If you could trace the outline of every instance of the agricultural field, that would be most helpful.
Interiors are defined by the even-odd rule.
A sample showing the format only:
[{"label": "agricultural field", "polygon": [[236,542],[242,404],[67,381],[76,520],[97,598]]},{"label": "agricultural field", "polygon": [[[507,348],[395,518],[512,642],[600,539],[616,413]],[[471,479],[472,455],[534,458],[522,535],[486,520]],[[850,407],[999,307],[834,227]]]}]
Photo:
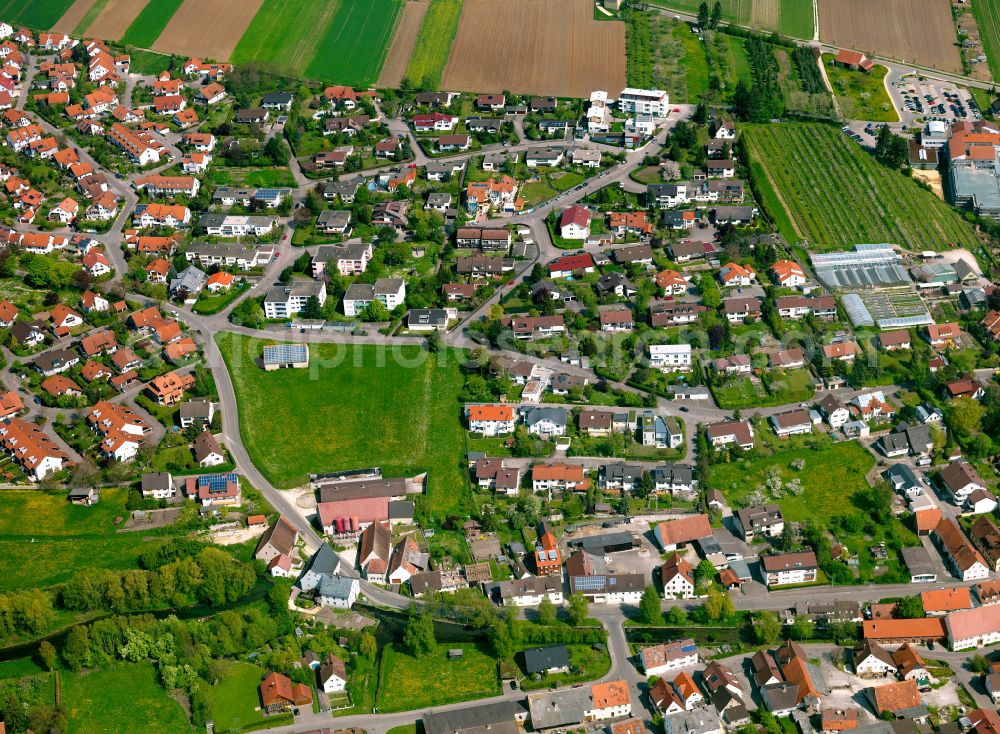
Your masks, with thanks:
[{"label": "agricultural field", "polygon": [[401,0],[335,0],[319,3],[309,0],[265,0],[228,57],[235,63],[257,63],[285,74],[364,87],[371,85],[378,77],[401,5]]},{"label": "agricultural field", "polygon": [[404,2],[379,78],[375,85],[379,88],[398,88],[406,74],[406,70],[414,49],[425,16],[431,3],[422,0]]},{"label": "agricultural field", "polygon": [[184,710],[158,683],[153,666],[148,663],[122,664],[101,670],[62,674],[62,705],[71,724],[69,731],[73,734],[128,734],[139,731],[182,732],[192,731]]},{"label": "agricultural field", "polygon": [[[454,352],[429,355],[416,346],[396,347],[385,353],[372,346],[310,345],[311,370],[262,371],[256,364],[263,341],[220,332],[215,337],[229,369],[239,401],[241,435],[257,467],[278,487],[292,487],[305,483],[308,473],[380,465],[386,476],[412,475],[429,471],[427,494],[431,510],[441,513],[460,510],[465,497],[466,477],[461,459],[465,453],[459,396],[464,381]],[[273,426],[282,426],[280,433],[272,430]]]},{"label": "agricultural field", "polygon": [[[132,21],[120,35],[121,43],[142,48],[151,48],[170,20],[181,5],[184,0],[150,0],[144,7],[139,3],[140,12],[131,14]],[[120,36],[110,36],[115,38]]]},{"label": "agricultural field", "polygon": [[[48,29],[54,26],[74,4],[74,0],[0,0],[0,17],[15,28],[23,25],[36,29]],[[79,13],[81,17],[85,11]]]},{"label": "agricultural field", "polygon": [[873,13],[871,0],[819,0],[820,39],[825,43],[959,74],[963,71],[956,33],[948,0],[881,0],[878,5],[878,13]]},{"label": "agricultural field", "polygon": [[743,132],[751,160],[751,176],[767,210],[789,242],[806,239],[813,250],[839,249],[867,242],[893,242],[912,250],[943,249],[949,242],[969,246],[975,242],[973,231],[951,207],[900,174],[883,167],[834,127],[825,125],[792,123],[779,125],[746,125]]},{"label": "agricultural field", "polygon": [[437,89],[440,85],[442,77],[458,27],[464,0],[429,0],[429,6],[421,24],[413,52],[406,67],[405,76],[411,83],[429,89]]},{"label": "agricultural field", "polygon": [[153,46],[153,50],[184,56],[228,60],[264,0],[183,0],[181,5],[166,24]]},{"label": "agricultural field", "polygon": [[[384,648],[382,653],[377,705],[380,712],[404,711],[493,696],[501,693],[497,675],[497,663],[491,653],[473,644],[438,645],[430,654],[415,658],[394,644]],[[453,660],[448,659],[448,650],[461,648],[464,653],[463,659]]]},{"label": "agricultural field", "polygon": [[[512,0],[499,6],[492,0],[465,0],[456,36],[442,79],[443,88],[459,91],[505,90],[520,94],[546,94],[555,96],[587,98],[594,89],[619,90],[626,86],[625,24],[617,21],[596,21],[591,0]],[[481,62],[484,58],[492,60],[488,65]]]},{"label": "agricultural field", "polygon": [[[721,0],[723,22],[754,28],[769,32],[773,31],[788,37],[810,39],[814,36],[814,21],[812,3],[808,0]],[[696,16],[702,0],[651,0],[651,5]]]},{"label": "agricultural field", "polygon": [[319,51],[304,72],[307,78],[333,81],[362,88],[370,86],[378,79],[402,4],[401,0],[341,0],[338,10],[326,28],[319,41]]},{"label": "agricultural field", "polygon": [[897,122],[899,117],[885,87],[884,80],[888,70],[885,66],[878,65],[869,73],[849,69],[833,64],[834,54],[823,54],[822,60],[842,114],[845,119],[878,122]]},{"label": "agricultural field", "polygon": [[75,0],[52,27],[51,31],[69,34],[83,32],[98,10],[100,5],[104,3],[100,0]]},{"label": "agricultural field", "polygon": [[[84,566],[92,566],[114,569],[134,568],[136,557],[147,539],[143,533],[119,533],[114,523],[116,517],[129,517],[125,507],[127,489],[102,489],[100,504],[93,507],[82,507],[68,503],[63,492],[53,493],[28,490],[6,490],[0,496],[0,558],[7,559],[0,564],[0,590],[44,587],[67,580],[75,571]],[[30,545],[31,564],[22,564],[23,552]]]},{"label": "agricultural field", "polygon": [[976,20],[985,52],[987,56],[990,71],[994,79],[1000,79],[1000,0],[973,0],[972,7]]}]

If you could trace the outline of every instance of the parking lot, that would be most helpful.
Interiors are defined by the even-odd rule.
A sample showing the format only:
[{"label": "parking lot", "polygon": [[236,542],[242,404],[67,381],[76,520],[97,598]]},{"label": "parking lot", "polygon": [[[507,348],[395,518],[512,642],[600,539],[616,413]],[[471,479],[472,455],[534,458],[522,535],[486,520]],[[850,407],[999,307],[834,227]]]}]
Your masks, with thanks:
[{"label": "parking lot", "polygon": [[938,120],[950,123],[958,121],[973,121],[981,119],[981,113],[969,90],[955,85],[942,82],[921,81],[918,77],[908,76],[901,79],[892,85],[893,98],[897,105],[903,122]]}]

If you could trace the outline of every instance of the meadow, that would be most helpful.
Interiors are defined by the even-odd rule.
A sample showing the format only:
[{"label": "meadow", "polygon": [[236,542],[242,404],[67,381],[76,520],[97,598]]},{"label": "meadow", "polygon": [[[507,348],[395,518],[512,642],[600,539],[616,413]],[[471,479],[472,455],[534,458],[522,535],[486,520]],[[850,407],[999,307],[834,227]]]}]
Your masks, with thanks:
[{"label": "meadow", "polygon": [[990,71],[994,79],[1000,78],[1000,0],[973,0],[972,5],[988,61]]},{"label": "meadow", "polygon": [[[91,566],[113,569],[134,568],[136,558],[146,539],[142,533],[118,533],[114,524],[115,517],[129,517],[125,508],[127,489],[103,489],[100,503],[92,507],[77,506],[67,502],[64,494],[29,490],[7,490],[0,494],[0,553],[6,561],[0,564],[0,591],[48,586],[65,581],[82,567]],[[29,544],[31,564],[20,562]]]},{"label": "meadow", "polygon": [[749,154],[752,179],[766,209],[782,233],[790,242],[806,239],[813,250],[838,249],[868,242],[893,242],[912,250],[943,249],[951,242],[971,247],[975,241],[972,230],[953,209],[900,172],[892,171],[878,163],[835,127],[821,124],[786,123],[779,125],[744,125],[743,138]]},{"label": "meadow", "polygon": [[[814,31],[814,20],[811,1],[806,0],[721,0],[723,22],[770,31],[775,30],[782,35],[795,38],[812,38]],[[696,16],[702,0],[651,0],[651,5]]]},{"label": "meadow", "polygon": [[[498,695],[501,691],[497,676],[497,664],[491,652],[473,644],[438,645],[430,654],[415,658],[396,645],[388,645],[382,652],[377,708],[381,712],[403,711]],[[465,654],[460,660],[448,659],[448,650],[461,648]]]},{"label": "meadow", "polygon": [[192,730],[181,704],[168,695],[156,680],[153,666],[148,663],[124,664],[102,670],[62,674],[62,704],[71,723],[70,731],[74,734],[127,734],[138,731],[187,732]]},{"label": "meadow", "polygon": [[221,333],[214,336],[226,361],[239,402],[241,435],[256,466],[278,487],[293,487],[304,483],[310,473],[381,465],[384,476],[413,475],[429,471],[427,498],[430,509],[438,514],[459,511],[468,495],[463,459],[465,450],[459,395],[464,381],[454,352],[428,354],[416,345],[388,348],[332,344],[310,344],[311,369],[265,372],[255,364],[265,341]]},{"label": "meadow", "polygon": [[310,0],[267,0],[260,8],[234,50],[232,57],[234,63],[256,62],[288,74],[301,75],[317,54],[323,31],[331,21],[340,6],[340,2],[314,2]]},{"label": "meadow", "polygon": [[248,663],[229,661],[224,661],[225,670],[221,680],[213,685],[202,684],[202,689],[217,731],[249,731],[254,724],[261,724],[261,728],[278,725],[270,719],[265,720],[258,708],[260,699],[257,688],[266,671],[261,667]]},{"label": "meadow", "polygon": [[147,49],[151,47],[184,0],[150,0],[128,28],[120,40],[124,44]]},{"label": "meadow", "polygon": [[408,63],[404,77],[411,82],[431,90],[440,87],[441,77],[448,60],[452,44],[456,34],[464,0],[431,0],[420,27],[413,52]]},{"label": "meadow", "polygon": [[[770,469],[776,469],[785,483],[796,477],[801,480],[804,492],[797,496],[787,495],[779,501],[786,520],[804,522],[812,517],[831,518],[850,510],[850,496],[868,487],[865,477],[875,462],[874,457],[857,442],[849,441],[834,444],[830,439],[806,437],[787,440],[780,444],[781,450],[769,456],[742,459],[729,463],[713,465],[710,469],[711,485],[721,490],[734,508],[743,506],[743,499],[765,484]],[[803,445],[810,440],[825,444],[821,449]],[[792,463],[799,460],[804,462],[803,470],[792,469]]]}]

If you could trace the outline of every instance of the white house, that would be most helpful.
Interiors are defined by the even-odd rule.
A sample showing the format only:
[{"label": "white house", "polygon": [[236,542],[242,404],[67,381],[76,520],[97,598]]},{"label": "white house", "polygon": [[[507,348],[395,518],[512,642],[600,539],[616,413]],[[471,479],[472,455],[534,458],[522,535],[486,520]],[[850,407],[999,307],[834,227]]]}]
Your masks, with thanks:
[{"label": "white house", "polygon": [[688,638],[643,648],[638,655],[645,677],[661,676],[668,672],[698,665],[699,657],[697,646],[693,639]]},{"label": "white house", "polygon": [[664,90],[649,90],[629,87],[622,90],[617,101],[617,105],[620,111],[627,114],[638,114],[651,115],[655,117],[666,117],[669,112],[669,96]]},{"label": "white house", "polygon": [[590,235],[590,223],[591,215],[589,211],[583,207],[578,205],[573,205],[562,212],[559,222],[560,230],[560,234],[563,239],[578,240],[584,240]]},{"label": "white house", "polygon": [[529,576],[522,579],[508,580],[500,583],[497,590],[500,602],[505,606],[534,606],[540,604],[546,598],[554,604],[559,605],[563,603],[562,578],[555,576],[533,577]]},{"label": "white house", "polygon": [[658,345],[652,344],[648,346],[650,366],[665,372],[674,371],[690,371],[692,364],[692,349],[690,344],[673,345],[669,344]]}]

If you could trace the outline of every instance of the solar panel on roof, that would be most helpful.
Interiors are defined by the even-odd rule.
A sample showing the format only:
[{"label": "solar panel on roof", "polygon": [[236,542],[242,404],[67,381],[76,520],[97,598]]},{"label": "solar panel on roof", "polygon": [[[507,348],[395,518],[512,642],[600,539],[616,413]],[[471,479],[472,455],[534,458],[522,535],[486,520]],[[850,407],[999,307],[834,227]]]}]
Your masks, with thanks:
[{"label": "solar panel on roof", "polygon": [[280,345],[269,345],[264,347],[263,355],[265,363],[308,362],[308,345],[278,344]]},{"label": "solar panel on roof", "polygon": [[225,491],[229,482],[238,483],[238,475],[234,472],[222,474],[204,475],[198,478],[198,484],[199,488],[207,487],[212,492]]}]

